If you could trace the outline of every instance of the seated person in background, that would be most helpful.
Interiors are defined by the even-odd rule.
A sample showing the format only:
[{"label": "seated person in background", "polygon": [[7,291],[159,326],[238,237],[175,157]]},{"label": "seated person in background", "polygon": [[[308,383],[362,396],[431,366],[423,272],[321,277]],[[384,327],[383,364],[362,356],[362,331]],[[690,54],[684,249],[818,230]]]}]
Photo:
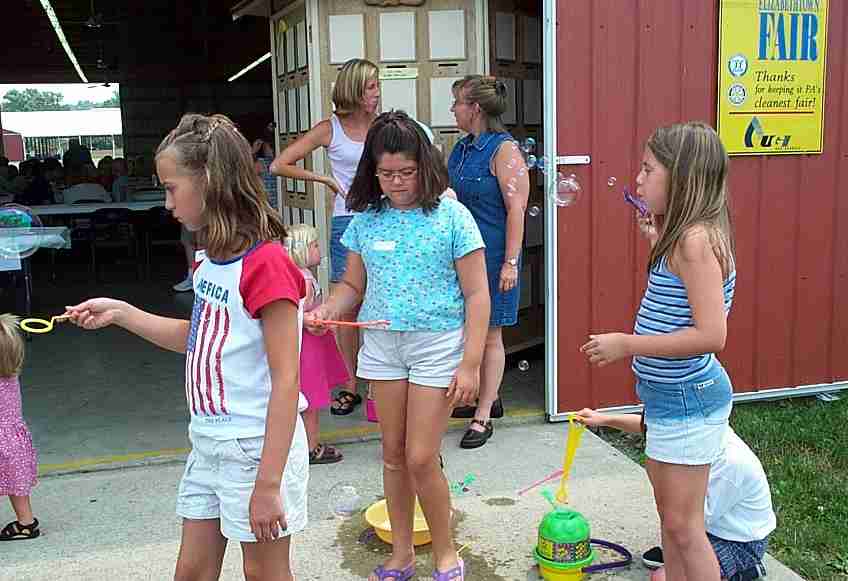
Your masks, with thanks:
[{"label": "seated person in background", "polygon": [[69,149],[64,153],[62,161],[63,165],[70,174],[77,176],[81,174],[81,168],[93,163],[90,151],[87,147],[82,146],[78,138],[71,138],[68,143]]},{"label": "seated person in background", "polygon": [[98,181],[106,190],[111,192],[114,178],[112,169],[113,159],[111,156],[107,155],[100,159],[97,165],[98,175]]},{"label": "seated person in background", "polygon": [[114,201],[128,201],[128,173],[126,160],[122,157],[118,157],[113,160],[111,165],[113,177],[112,186],[112,197]]},{"label": "seated person in background", "polygon": [[15,202],[27,206],[49,204],[53,202],[53,191],[50,183],[44,173],[44,164],[38,160],[32,160],[27,163],[28,182],[26,185],[23,192],[15,196]]},{"label": "seated person in background", "polygon": [[64,203],[69,204],[86,201],[95,202],[112,202],[111,195],[97,181],[97,169],[91,164],[83,167],[84,175],[78,177],[76,185],[69,187],[64,190]]},{"label": "seated person in background", "polygon": [[10,167],[8,158],[4,156],[0,156],[0,192],[9,192],[9,185],[7,180],[8,176],[8,168]]},{"label": "seated person in background", "polygon": [[[728,429],[725,448],[718,460],[711,465],[704,508],[706,530],[720,566],[722,579],[729,581],[749,581],[766,575],[762,559],[767,549],[767,537],[776,527],[776,517],[773,511],[769,485],[761,463],[755,454],[732,429]],[[636,414],[605,414],[586,408],[575,414],[575,419],[590,427],[609,427],[632,433],[641,433],[641,416]],[[664,581],[662,548],[654,547],[643,554],[643,561],[649,568],[659,568],[651,574],[651,581]]]}]

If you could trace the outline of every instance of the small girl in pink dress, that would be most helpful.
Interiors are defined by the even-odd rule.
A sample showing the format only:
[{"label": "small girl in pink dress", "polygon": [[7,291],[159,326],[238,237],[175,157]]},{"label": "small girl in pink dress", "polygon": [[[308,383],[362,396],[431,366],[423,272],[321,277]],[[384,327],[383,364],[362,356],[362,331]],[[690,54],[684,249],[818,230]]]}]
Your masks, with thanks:
[{"label": "small girl in pink dress", "polygon": [[0,318],[0,496],[8,496],[17,519],[0,530],[0,541],[34,539],[40,535],[39,522],[33,516],[30,498],[31,491],[37,482],[37,457],[28,428],[22,416],[21,394],[18,376],[23,365],[25,349],[18,327],[18,317],[4,313]]},{"label": "small girl in pink dress", "polygon": [[[340,462],[344,456],[335,448],[319,442],[319,410],[329,407],[332,387],[346,383],[350,376],[336,342],[335,336],[331,332],[321,335],[314,335],[304,327],[302,334],[300,361],[300,381],[301,391],[308,401],[309,406],[302,414],[306,430],[310,451],[309,456],[310,464],[326,464]],[[303,311],[308,312],[322,303],[321,288],[310,269],[320,265],[321,257],[317,228],[304,224],[297,224],[287,228],[287,235],[284,245],[306,280],[307,294]]]}]

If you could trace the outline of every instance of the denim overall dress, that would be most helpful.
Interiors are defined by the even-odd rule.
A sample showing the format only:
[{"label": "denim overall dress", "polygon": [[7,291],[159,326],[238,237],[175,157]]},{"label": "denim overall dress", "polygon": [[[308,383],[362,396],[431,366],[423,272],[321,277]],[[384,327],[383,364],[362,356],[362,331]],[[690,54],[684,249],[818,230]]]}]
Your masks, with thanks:
[{"label": "denim overall dress", "polygon": [[496,327],[516,325],[520,289],[518,284],[507,292],[499,292],[500,273],[506,258],[506,224],[507,214],[502,192],[497,179],[490,170],[492,159],[504,141],[513,140],[512,136],[505,132],[484,132],[475,139],[471,133],[457,143],[451,153],[448,164],[451,187],[456,191],[458,200],[468,208],[475,220],[484,240],[487,275],[491,301],[490,326]]}]

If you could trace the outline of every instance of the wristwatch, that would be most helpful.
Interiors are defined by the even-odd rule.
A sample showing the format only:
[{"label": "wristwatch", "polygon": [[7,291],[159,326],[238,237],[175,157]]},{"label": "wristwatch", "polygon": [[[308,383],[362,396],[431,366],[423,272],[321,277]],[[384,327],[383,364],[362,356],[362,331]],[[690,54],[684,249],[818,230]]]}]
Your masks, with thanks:
[{"label": "wristwatch", "polygon": [[509,266],[517,267],[518,265],[518,258],[516,257],[512,257],[514,258],[510,258],[506,259],[505,263],[511,265]]}]

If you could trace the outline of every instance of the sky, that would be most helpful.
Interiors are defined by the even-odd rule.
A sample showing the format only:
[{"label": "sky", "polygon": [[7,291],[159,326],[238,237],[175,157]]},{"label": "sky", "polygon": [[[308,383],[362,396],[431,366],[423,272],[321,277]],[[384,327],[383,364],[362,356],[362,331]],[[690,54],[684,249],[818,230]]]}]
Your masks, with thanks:
[{"label": "sky", "polygon": [[108,100],[112,95],[114,90],[118,89],[118,84],[113,84],[109,87],[104,87],[99,85],[93,88],[88,88],[96,83],[94,83],[78,84],[32,84],[26,85],[4,84],[0,84],[0,100],[9,91],[15,89],[22,91],[28,88],[32,88],[44,91],[60,92],[64,95],[63,103],[68,104],[74,104],[80,101],[88,100],[94,102],[100,102]]}]

